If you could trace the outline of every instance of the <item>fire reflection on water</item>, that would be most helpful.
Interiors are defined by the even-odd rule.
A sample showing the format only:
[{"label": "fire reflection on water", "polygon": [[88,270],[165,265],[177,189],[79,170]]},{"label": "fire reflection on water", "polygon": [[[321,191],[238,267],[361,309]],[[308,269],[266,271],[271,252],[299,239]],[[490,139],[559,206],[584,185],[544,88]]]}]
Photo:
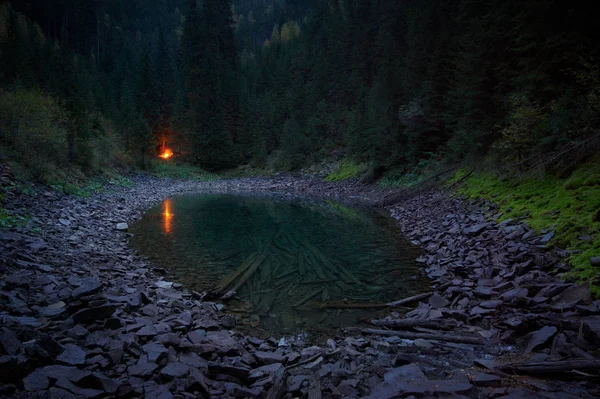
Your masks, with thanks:
[{"label": "fire reflection on water", "polygon": [[163,227],[166,234],[170,234],[172,230],[171,225],[172,219],[174,215],[171,212],[171,201],[170,199],[166,199],[163,203]]}]

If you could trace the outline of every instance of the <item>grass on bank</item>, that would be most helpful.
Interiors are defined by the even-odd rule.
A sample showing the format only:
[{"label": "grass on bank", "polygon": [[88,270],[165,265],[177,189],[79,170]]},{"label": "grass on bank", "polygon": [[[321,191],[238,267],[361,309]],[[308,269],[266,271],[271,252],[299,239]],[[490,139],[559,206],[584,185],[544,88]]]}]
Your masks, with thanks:
[{"label": "grass on bank", "polygon": [[331,173],[325,177],[325,181],[329,182],[333,182],[340,181],[356,177],[360,175],[365,172],[366,168],[365,165],[357,164],[349,160],[341,160],[337,165]]},{"label": "grass on bank", "polygon": [[216,174],[208,172],[197,166],[186,164],[179,164],[174,161],[176,160],[160,160],[153,160],[150,166],[153,175],[157,177],[163,178],[186,179],[202,181],[215,180],[219,178]]},{"label": "grass on bank", "polygon": [[[502,179],[486,173],[474,174],[463,182],[457,191],[470,199],[484,198],[499,205],[502,215],[501,220],[512,218],[522,219],[539,233],[546,230],[555,232],[551,245],[573,251],[568,261],[572,267],[571,275],[579,280],[598,284],[598,280],[594,281],[600,270],[591,266],[590,258],[600,255],[600,162],[596,161],[582,165],[567,178],[563,179],[552,176],[546,176],[542,178],[512,179]],[[596,285],[591,288],[596,296],[600,296],[600,287]],[[456,174],[454,181],[459,179],[466,173],[463,169]]]}]

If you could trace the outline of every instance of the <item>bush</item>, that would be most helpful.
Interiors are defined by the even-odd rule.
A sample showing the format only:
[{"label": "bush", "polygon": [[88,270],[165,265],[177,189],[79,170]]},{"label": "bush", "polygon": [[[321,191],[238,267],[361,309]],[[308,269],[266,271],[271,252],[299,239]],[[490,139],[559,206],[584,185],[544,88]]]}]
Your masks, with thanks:
[{"label": "bush", "polygon": [[0,90],[0,134],[2,149],[8,153],[12,159],[26,167],[34,178],[39,178],[45,175],[48,170],[53,170],[66,164],[68,160],[67,136],[70,120],[68,112],[53,98],[38,91],[32,90],[17,89],[13,91]]}]

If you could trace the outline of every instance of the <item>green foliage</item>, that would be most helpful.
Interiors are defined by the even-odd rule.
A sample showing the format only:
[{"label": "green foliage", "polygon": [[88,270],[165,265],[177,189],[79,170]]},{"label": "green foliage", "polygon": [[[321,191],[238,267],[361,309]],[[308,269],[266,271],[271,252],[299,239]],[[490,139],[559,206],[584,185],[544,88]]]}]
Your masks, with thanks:
[{"label": "green foliage", "polygon": [[70,121],[68,112],[53,98],[38,91],[22,89],[10,91],[0,89],[0,135],[3,149],[11,158],[27,167],[33,177],[40,178],[49,170],[58,168],[64,165],[68,161],[67,140]]},{"label": "green foliage", "polygon": [[337,164],[335,170],[325,177],[325,181],[332,182],[336,181],[340,181],[359,176],[360,174],[364,173],[366,169],[364,165],[357,164],[349,160],[343,160]]},{"label": "green foliage", "polygon": [[218,179],[217,175],[206,171],[199,167],[194,165],[177,164],[173,162],[156,161],[152,163],[152,170],[154,175],[162,178],[185,179],[189,179],[201,181],[209,181]]},{"label": "green foliage", "polygon": [[124,176],[118,175],[110,178],[108,182],[110,184],[126,187],[131,187],[135,186],[135,183],[130,179]]},{"label": "green foliage", "polygon": [[30,218],[28,216],[16,215],[9,214],[3,207],[0,207],[0,228],[10,228],[15,227],[22,226],[26,225]]},{"label": "green foliage", "polygon": [[[594,162],[580,167],[566,180],[551,176],[547,176],[540,179],[530,178],[522,180],[503,179],[487,174],[476,174],[466,180],[458,191],[470,199],[485,198],[499,205],[502,216],[501,220],[511,218],[521,218],[530,226],[539,232],[545,229],[555,230],[556,234],[551,242],[555,246],[575,251],[570,257],[572,268],[572,275],[583,281],[592,281],[600,271],[591,267],[590,262],[591,257],[600,255],[600,221],[594,219],[600,208],[600,163]],[[600,295],[600,287],[595,287],[595,292]],[[458,173],[455,179],[459,179],[463,171]],[[588,240],[579,238],[586,236],[592,237]]]}]

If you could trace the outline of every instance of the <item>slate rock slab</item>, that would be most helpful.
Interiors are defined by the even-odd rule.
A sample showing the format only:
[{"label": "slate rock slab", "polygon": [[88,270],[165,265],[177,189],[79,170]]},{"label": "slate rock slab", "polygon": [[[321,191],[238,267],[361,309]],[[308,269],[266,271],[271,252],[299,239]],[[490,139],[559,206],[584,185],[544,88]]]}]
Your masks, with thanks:
[{"label": "slate rock slab", "polygon": [[21,347],[21,343],[14,332],[8,328],[4,328],[0,330],[0,353],[4,353],[10,355],[16,355],[19,351]]},{"label": "slate rock slab", "polygon": [[152,363],[144,361],[141,361],[136,364],[128,367],[127,371],[130,375],[138,377],[142,377],[142,378],[151,376],[152,374],[158,367],[155,363]]},{"label": "slate rock slab", "polygon": [[71,296],[76,299],[85,296],[93,294],[99,291],[102,287],[102,283],[96,278],[89,278],[83,280],[81,285],[79,287],[72,291]]},{"label": "slate rock slab", "polygon": [[64,350],[56,359],[58,362],[73,366],[85,364],[86,352],[78,346],[73,344],[66,344],[63,346]]},{"label": "slate rock slab", "polygon": [[277,363],[285,363],[286,357],[277,353],[272,352],[256,351],[254,355],[259,364],[264,365],[272,364]]},{"label": "slate rock slab", "polygon": [[72,382],[77,383],[91,374],[88,370],[81,370],[76,367],[59,365],[50,365],[37,370],[45,376],[49,378],[57,380],[62,378]]},{"label": "slate rock slab", "polygon": [[534,350],[547,343],[557,332],[557,328],[553,326],[546,326],[536,331],[528,334],[525,336],[529,338],[527,345],[525,349],[525,353],[530,353]]},{"label": "slate rock slab", "polygon": [[40,391],[45,389],[49,386],[50,382],[48,377],[38,370],[37,370],[26,376],[23,380],[23,386],[26,391]]},{"label": "slate rock slab", "polygon": [[183,363],[175,362],[177,363],[170,363],[166,366],[160,371],[161,376],[166,377],[170,379],[181,378],[185,377],[189,373],[190,367]]}]

